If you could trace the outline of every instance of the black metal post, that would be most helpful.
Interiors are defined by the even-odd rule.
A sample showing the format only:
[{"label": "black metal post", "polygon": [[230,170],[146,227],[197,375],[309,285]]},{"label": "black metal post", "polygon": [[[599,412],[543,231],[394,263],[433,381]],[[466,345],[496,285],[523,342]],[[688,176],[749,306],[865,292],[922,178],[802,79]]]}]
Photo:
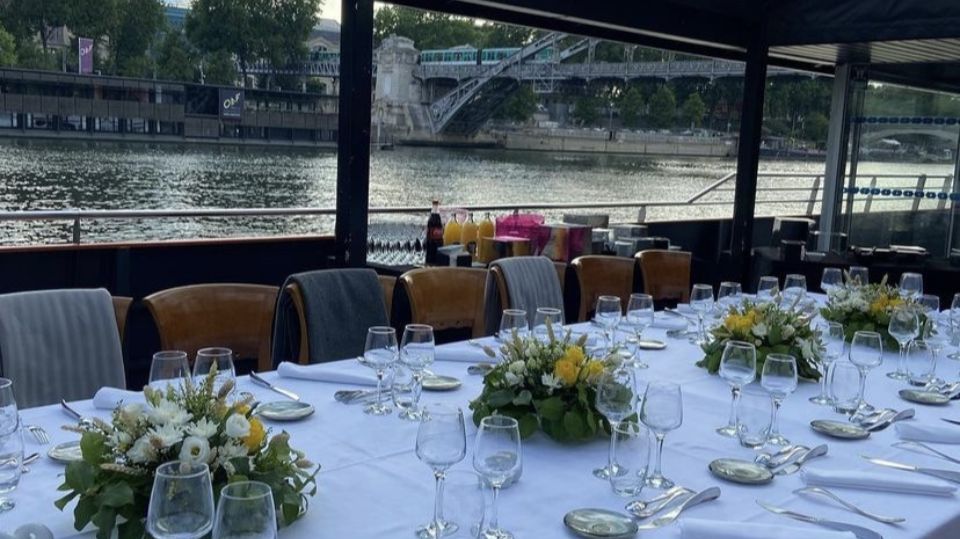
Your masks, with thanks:
[{"label": "black metal post", "polygon": [[373,48],[373,0],[342,0],[342,5],[338,139],[337,209],[335,230],[336,242],[336,255],[338,264],[350,266],[364,266],[366,262],[366,244],[369,191],[370,139]]},{"label": "black metal post", "polygon": [[757,178],[761,140],[764,96],[766,81],[768,47],[765,41],[764,32],[757,30],[748,46],[744,80],[738,148],[737,170],[731,238],[731,263],[729,270],[745,287],[750,288],[746,281],[750,274],[752,255],[752,241],[755,213]]}]

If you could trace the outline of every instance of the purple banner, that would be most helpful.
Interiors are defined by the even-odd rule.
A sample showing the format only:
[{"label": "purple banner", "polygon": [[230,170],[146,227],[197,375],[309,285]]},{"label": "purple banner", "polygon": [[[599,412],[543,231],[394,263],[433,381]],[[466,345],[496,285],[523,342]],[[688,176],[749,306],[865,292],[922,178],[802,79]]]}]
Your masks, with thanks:
[{"label": "purple banner", "polygon": [[78,39],[78,55],[79,59],[78,66],[78,73],[83,74],[89,74],[93,72],[94,43],[93,39],[80,37]]},{"label": "purple banner", "polygon": [[244,104],[244,93],[242,89],[220,88],[219,91],[220,107],[219,107],[221,119],[237,120],[241,120]]}]

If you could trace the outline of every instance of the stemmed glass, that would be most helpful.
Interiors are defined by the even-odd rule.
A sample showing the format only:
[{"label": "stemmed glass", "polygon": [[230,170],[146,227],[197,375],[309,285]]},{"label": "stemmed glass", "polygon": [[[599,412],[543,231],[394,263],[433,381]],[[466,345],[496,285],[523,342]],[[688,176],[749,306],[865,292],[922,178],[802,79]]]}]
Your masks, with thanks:
[{"label": "stemmed glass", "polygon": [[720,284],[717,296],[717,302],[722,310],[725,311],[737,305],[742,299],[742,288],[740,283],[736,282],[725,281]]},{"label": "stemmed glass", "polygon": [[938,308],[936,312],[932,311],[927,313],[927,317],[923,326],[922,337],[929,348],[933,362],[931,379],[929,381],[929,386],[934,386],[943,382],[936,375],[936,367],[941,352],[950,344],[952,333],[949,323],[944,323],[940,318]]},{"label": "stemmed glass", "polygon": [[788,306],[798,305],[805,297],[807,290],[806,280],[804,275],[796,274],[790,274],[786,276],[784,283],[783,297]]},{"label": "stemmed glass", "polygon": [[712,285],[699,283],[693,285],[690,297],[690,307],[696,312],[698,319],[698,345],[707,341],[704,323],[705,315],[713,309],[714,305],[714,297]]},{"label": "stemmed glass", "polygon": [[875,409],[865,401],[865,384],[869,370],[881,364],[883,353],[882,337],[879,333],[870,331],[857,331],[852,338],[849,353],[850,362],[857,366],[860,374],[859,381],[858,401],[857,412],[869,412]]},{"label": "stemmed glass", "polygon": [[[641,361],[639,357],[641,348],[640,347],[642,340],[644,331],[649,327],[653,325],[655,318],[655,313],[653,299],[651,295],[640,293],[631,294],[627,307],[626,320],[628,325],[633,328],[635,335],[635,342],[636,344],[633,356],[633,367],[638,369],[647,368],[647,364]],[[631,340],[628,340],[628,345],[633,344]]]},{"label": "stemmed glass", "polygon": [[392,408],[383,402],[382,393],[383,379],[387,370],[398,361],[398,354],[396,334],[394,328],[385,326],[374,326],[368,329],[368,333],[366,338],[364,354],[358,358],[359,362],[375,371],[377,378],[377,395],[376,400],[365,408],[364,412],[371,415],[386,415],[392,413]]},{"label": "stemmed glass", "polygon": [[460,527],[457,523],[443,520],[443,481],[447,470],[455,464],[463,460],[466,454],[465,424],[462,410],[448,405],[435,403],[427,406],[423,412],[417,435],[416,446],[416,453],[419,459],[432,468],[436,482],[434,512],[433,518],[431,522],[417,529],[417,536],[422,539],[433,539],[453,533]]},{"label": "stemmed glass", "polygon": [[506,341],[514,337],[523,338],[529,331],[529,323],[526,311],[521,309],[504,309],[502,315],[497,337],[501,341]]},{"label": "stemmed glass", "polygon": [[931,294],[924,294],[919,297],[918,302],[923,308],[925,314],[939,316],[939,296]]},{"label": "stemmed glass", "polygon": [[623,366],[612,371],[603,373],[597,381],[595,388],[595,407],[609,422],[611,434],[608,453],[608,462],[606,466],[593,470],[593,476],[602,479],[607,479],[615,472],[616,442],[616,427],[629,417],[635,413],[636,395],[636,382],[633,369]]},{"label": "stemmed glass", "polygon": [[774,301],[779,293],[779,281],[777,277],[773,276],[762,276],[759,281],[757,289],[756,298],[757,302],[770,302]]},{"label": "stemmed glass", "polygon": [[935,371],[935,365],[936,357],[931,346],[926,341],[917,339],[911,342],[908,346],[905,359],[908,376],[908,384],[916,386],[927,386],[933,382]]},{"label": "stemmed glass", "polygon": [[900,380],[906,380],[908,376],[905,370],[905,354],[907,344],[918,336],[920,331],[918,315],[914,310],[908,307],[897,307],[891,313],[888,328],[888,332],[897,342],[899,346],[899,356],[896,370],[886,374],[890,378]]},{"label": "stemmed glass", "polygon": [[198,349],[193,369],[193,377],[197,384],[202,383],[204,378],[213,370],[215,365],[216,371],[214,382],[214,393],[218,392],[228,381],[235,381],[235,369],[233,361],[233,352],[230,348],[214,347]]},{"label": "stemmed glass", "polygon": [[[532,332],[535,338],[545,343],[549,341],[549,336],[551,330],[555,336],[559,336],[563,328],[564,321],[562,310],[558,308],[546,307],[539,307],[536,312]],[[548,323],[550,328],[548,331]]]},{"label": "stemmed glass", "polygon": [[271,487],[266,483],[255,481],[238,481],[225,486],[221,489],[213,528],[212,539],[275,539],[277,535],[277,520]]},{"label": "stemmed glass", "polygon": [[756,380],[756,349],[753,344],[741,341],[728,341],[722,353],[719,371],[721,378],[731,385],[732,397],[730,415],[727,426],[716,429],[717,434],[728,437],[737,437],[737,420],[736,416],[737,404],[740,398],[742,387]]},{"label": "stemmed glass", "polygon": [[789,441],[779,433],[779,412],[784,399],[790,394],[796,390],[798,383],[798,376],[796,358],[790,355],[780,354],[769,354],[764,361],[761,376],[761,385],[770,395],[774,405],[772,413],[771,427],[767,439],[767,443],[779,446],[789,445]]},{"label": "stemmed glass", "polygon": [[843,276],[842,271],[838,268],[824,268],[821,280],[821,289],[827,294],[843,285]]},{"label": "stemmed glass", "polygon": [[595,310],[595,318],[597,322],[603,329],[608,348],[612,348],[614,340],[614,332],[619,324],[622,316],[622,308],[620,298],[616,296],[603,295],[598,298]]},{"label": "stemmed glass", "polygon": [[843,325],[836,322],[824,321],[821,325],[820,331],[823,342],[823,347],[820,364],[820,394],[809,399],[810,402],[822,405],[830,405],[832,402],[827,391],[827,378],[831,364],[841,356],[845,347],[845,337]]},{"label": "stemmed glass", "polygon": [[399,418],[411,420],[420,420],[419,398],[421,394],[424,372],[435,360],[435,340],[432,326],[423,324],[409,324],[405,326],[401,342],[399,361],[413,372],[412,403],[410,407],[403,410],[399,413]]},{"label": "stemmed glass", "polygon": [[899,286],[901,294],[910,299],[915,299],[923,294],[923,278],[920,273],[906,272],[901,275]]},{"label": "stemmed glass", "polygon": [[190,371],[186,352],[182,351],[161,351],[154,354],[152,358],[150,374],[148,380],[148,385],[154,389],[163,390],[169,383],[181,384],[190,375]]},{"label": "stemmed glass", "polygon": [[664,439],[667,432],[679,428],[682,424],[683,417],[681,388],[678,384],[667,382],[650,382],[646,389],[641,407],[640,420],[653,431],[657,442],[657,456],[653,474],[647,476],[646,485],[656,489],[668,489],[675,484],[662,474],[662,458]]},{"label": "stemmed glass", "polygon": [[146,525],[147,532],[156,539],[197,539],[209,533],[213,527],[214,507],[211,475],[207,464],[182,461],[172,461],[160,465],[155,472],[152,491],[149,500]]},{"label": "stemmed glass", "polygon": [[515,478],[521,469],[522,459],[522,447],[517,420],[506,416],[495,415],[482,418],[476,438],[473,456],[474,469],[483,477],[493,490],[493,496],[490,517],[484,530],[480,533],[481,537],[493,539],[512,539],[514,535],[498,526],[498,504],[499,492],[508,479]]},{"label": "stemmed glass", "polygon": [[[956,293],[953,297],[949,314],[949,322],[951,338],[951,344],[956,346],[958,337],[960,339],[960,293]],[[960,351],[958,351],[945,356],[949,359],[956,360],[960,360]]]},{"label": "stemmed glass", "polygon": [[869,284],[870,281],[869,276],[869,269],[862,266],[851,266],[848,271],[849,278],[853,286],[861,286]]}]

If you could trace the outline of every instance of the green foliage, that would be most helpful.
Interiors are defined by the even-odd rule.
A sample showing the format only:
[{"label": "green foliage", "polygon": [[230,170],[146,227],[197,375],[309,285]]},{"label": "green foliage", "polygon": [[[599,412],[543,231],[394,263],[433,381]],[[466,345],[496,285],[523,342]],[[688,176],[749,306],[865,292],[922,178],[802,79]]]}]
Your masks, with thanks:
[{"label": "green foliage", "polygon": [[17,55],[14,37],[8,32],[4,28],[0,27],[0,66],[13,66],[17,65]]},{"label": "green foliage", "polygon": [[495,117],[499,119],[504,119],[520,123],[528,121],[537,110],[538,98],[530,85],[522,85],[518,90],[511,95],[495,113]]},{"label": "green foliage", "polygon": [[826,145],[829,128],[829,120],[825,114],[818,112],[813,112],[806,120],[804,126],[804,138],[812,141],[821,145]]},{"label": "green foliage", "polygon": [[208,84],[231,85],[236,84],[238,76],[235,64],[231,55],[227,50],[220,50],[204,56],[203,63],[204,82]]},{"label": "green foliage", "polygon": [[17,66],[22,68],[29,69],[54,70],[57,69],[60,63],[58,54],[53,51],[44,51],[31,40],[21,42],[17,48]]},{"label": "green foliage", "polygon": [[160,46],[157,56],[157,67],[158,77],[165,80],[186,81],[191,81],[195,80],[197,66],[199,59],[189,46],[182,33],[168,30]]},{"label": "green foliage", "polygon": [[683,119],[685,125],[692,127],[700,127],[704,116],[706,112],[706,106],[698,93],[690,93],[681,106],[680,114]]},{"label": "green foliage", "polygon": [[644,99],[640,90],[636,86],[631,86],[621,97],[619,103],[620,117],[623,124],[628,127],[637,127],[639,126],[644,106]]},{"label": "green foliage", "polygon": [[21,42],[35,38],[40,42],[42,49],[47,51],[49,40],[56,28],[68,22],[72,13],[75,2],[68,0],[10,0],[4,3],[3,20],[4,26]]},{"label": "green foliage", "polygon": [[107,32],[111,60],[110,71],[115,74],[126,76],[147,76],[152,66],[145,56],[165,22],[162,7],[158,0],[115,0],[117,8],[115,12],[116,22]]},{"label": "green foliage", "polygon": [[667,128],[673,126],[676,118],[676,99],[672,90],[666,85],[661,85],[651,97],[649,101],[649,111],[648,118],[650,125],[656,128]]},{"label": "green foliage", "polygon": [[586,95],[578,98],[575,102],[573,111],[570,116],[581,125],[593,125],[599,120],[600,114],[600,98],[594,95]]}]

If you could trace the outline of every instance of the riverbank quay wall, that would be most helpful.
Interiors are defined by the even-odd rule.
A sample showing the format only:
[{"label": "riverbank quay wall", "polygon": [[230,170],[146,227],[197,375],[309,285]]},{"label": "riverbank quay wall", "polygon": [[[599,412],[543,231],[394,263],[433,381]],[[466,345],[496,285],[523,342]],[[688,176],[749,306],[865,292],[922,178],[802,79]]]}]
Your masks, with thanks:
[{"label": "riverbank quay wall", "polygon": [[506,132],[501,137],[503,148],[517,150],[592,153],[633,154],[703,157],[729,157],[736,154],[736,143],[734,139],[714,137],[692,137],[659,135],[641,136],[623,133],[595,132],[579,132],[565,129],[563,133],[543,132]]}]

